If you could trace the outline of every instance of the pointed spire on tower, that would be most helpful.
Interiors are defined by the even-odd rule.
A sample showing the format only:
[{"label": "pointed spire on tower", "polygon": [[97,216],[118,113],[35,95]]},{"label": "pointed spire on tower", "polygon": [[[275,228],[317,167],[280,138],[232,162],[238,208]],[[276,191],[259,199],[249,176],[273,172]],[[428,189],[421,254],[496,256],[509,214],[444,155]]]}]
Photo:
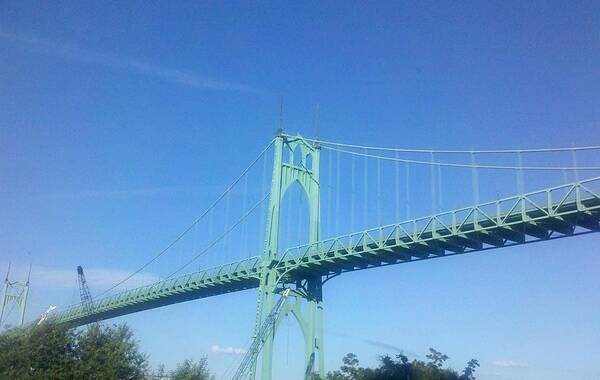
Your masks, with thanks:
[{"label": "pointed spire on tower", "polygon": [[282,95],[280,103],[280,105],[279,126],[277,130],[276,135],[279,136],[283,134],[284,122],[283,118],[284,104],[284,99]]},{"label": "pointed spire on tower", "polygon": [[320,106],[318,102],[316,106],[315,117],[315,140],[314,145],[315,147],[319,147],[320,133]]}]

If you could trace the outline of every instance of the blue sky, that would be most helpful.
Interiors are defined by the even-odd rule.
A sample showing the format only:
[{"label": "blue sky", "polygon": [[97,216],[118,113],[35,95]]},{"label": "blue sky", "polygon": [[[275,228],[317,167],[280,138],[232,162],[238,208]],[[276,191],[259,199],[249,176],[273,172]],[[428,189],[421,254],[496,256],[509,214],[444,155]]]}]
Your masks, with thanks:
[{"label": "blue sky", "polygon": [[[199,215],[269,142],[278,126],[280,102],[284,98],[284,125],[287,132],[314,135],[317,104],[322,138],[369,145],[451,149],[566,146],[600,144],[600,7],[597,2],[475,2],[281,3],[105,2],[100,4],[3,1],[0,12],[0,265],[12,262],[18,279],[31,261],[34,266],[28,318],[33,319],[50,304],[66,305],[77,300],[75,266],[85,267],[93,293],[98,294],[149,259]],[[590,236],[347,274],[327,283],[325,297],[327,369],[337,368],[344,353],[354,351],[366,366],[375,363],[377,355],[393,351],[389,344],[422,359],[430,346],[447,353],[456,369],[475,356],[482,364],[478,379],[591,379],[600,377],[597,318],[600,307],[598,236]],[[238,357],[226,348],[243,347],[252,331],[256,291],[245,292],[177,305],[119,318],[132,326],[153,364],[172,366],[180,360],[208,355],[210,366],[220,375]],[[260,162],[248,180],[212,218],[203,221],[184,242],[125,286],[131,287],[166,276],[247,207],[260,199],[266,179]],[[366,204],[346,191],[322,192],[323,236],[378,224],[377,209],[386,223],[397,217],[393,191],[384,186],[383,206],[370,195]],[[410,179],[410,211],[403,205],[398,214],[405,219],[472,203],[470,171],[443,171],[442,198],[431,204],[429,168],[413,167]],[[186,270],[254,254],[261,248],[260,211],[236,239],[228,240]],[[276,345],[275,378],[301,378],[299,329],[290,320],[283,323]],[[307,219],[298,193],[284,200],[283,233],[286,244],[303,239],[305,226],[291,223]],[[482,201],[516,193],[515,173],[485,172],[480,177]],[[564,176],[535,173],[525,175],[525,190],[559,184]],[[529,164],[571,163],[571,156],[526,156]],[[322,181],[336,182],[326,175],[337,170],[336,156],[323,152]],[[342,185],[351,179],[349,158],[341,161]],[[598,164],[597,153],[581,154],[578,162]],[[396,168],[389,163],[381,168],[392,182]],[[489,162],[514,163],[513,158],[488,157]],[[377,170],[374,162],[367,163],[371,183]],[[357,162],[356,181],[363,181],[361,162]],[[352,202],[356,208],[352,227],[349,214]]]}]

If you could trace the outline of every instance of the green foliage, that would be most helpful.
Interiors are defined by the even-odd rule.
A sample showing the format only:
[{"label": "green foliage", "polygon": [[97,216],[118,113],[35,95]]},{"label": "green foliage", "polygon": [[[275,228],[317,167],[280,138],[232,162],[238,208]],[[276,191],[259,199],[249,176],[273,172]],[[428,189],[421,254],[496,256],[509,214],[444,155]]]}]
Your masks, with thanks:
[{"label": "green foliage", "polygon": [[184,360],[184,362],[178,364],[175,370],[171,372],[170,377],[173,380],[211,380],[215,378],[210,375],[209,371],[206,357],[202,357],[198,362],[194,362],[188,359]]},{"label": "green foliage", "polygon": [[328,380],[353,380],[361,378],[363,369],[359,368],[359,361],[356,355],[352,353],[348,353],[342,360],[343,364],[340,368],[340,370],[329,373],[327,377]]},{"label": "green foliage", "polygon": [[476,368],[480,366],[479,362],[475,359],[471,359],[467,364],[467,366],[463,371],[462,379],[467,380],[475,380],[475,376],[474,375]]},{"label": "green foliage", "polygon": [[379,366],[375,368],[363,368],[359,366],[359,361],[356,355],[351,353],[346,355],[343,359],[343,364],[339,370],[328,373],[326,380],[475,380],[474,371],[479,365],[478,361],[474,359],[470,360],[462,375],[451,369],[442,368],[444,363],[449,357],[434,349],[430,349],[430,353],[426,356],[429,361],[427,363],[417,360],[410,361],[405,355],[398,355],[395,359],[387,355],[379,357]]},{"label": "green foliage", "polygon": [[156,371],[155,376],[156,377],[161,378],[166,376],[166,372],[164,364],[159,364]]},{"label": "green foliage", "polygon": [[102,327],[95,323],[77,337],[79,359],[76,363],[77,378],[96,379],[138,379],[143,378],[146,367],[146,356],[139,352],[138,346],[130,329],[124,325],[113,327]]},{"label": "green foliage", "polygon": [[439,369],[440,368],[442,368],[443,364],[449,357],[446,355],[432,348],[429,348],[430,353],[425,357],[430,360],[429,365]]},{"label": "green foliage", "polygon": [[21,379],[45,379],[49,378],[64,379],[74,377],[74,367],[70,365],[77,355],[72,343],[75,337],[73,332],[63,327],[51,328],[47,326],[42,326],[33,330],[14,329],[0,336],[0,378]]},{"label": "green foliage", "polygon": [[60,325],[44,324],[27,330],[15,329],[0,335],[0,378],[32,380],[43,379],[116,379],[143,379],[146,366],[146,356],[139,352],[138,346],[127,326],[104,327],[94,325],[78,332]]}]

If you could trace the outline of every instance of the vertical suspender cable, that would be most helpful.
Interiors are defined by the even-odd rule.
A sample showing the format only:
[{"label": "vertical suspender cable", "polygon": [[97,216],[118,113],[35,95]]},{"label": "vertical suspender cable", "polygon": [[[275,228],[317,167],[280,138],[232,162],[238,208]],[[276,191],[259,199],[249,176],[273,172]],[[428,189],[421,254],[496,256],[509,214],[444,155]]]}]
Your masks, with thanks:
[{"label": "vertical suspender cable", "polygon": [[[363,171],[364,179],[363,183],[364,191],[363,216],[364,220],[363,221],[363,225],[365,229],[368,228],[368,157],[365,155],[364,158],[364,173]],[[365,148],[365,154],[366,154],[368,154],[367,150]]]},{"label": "vertical suspender cable", "polygon": [[[202,244],[199,232],[200,228],[195,228],[194,237],[194,245],[193,252],[195,255],[197,251],[199,251]],[[202,263],[199,264],[202,265]],[[204,263],[205,265],[207,264],[205,263]]]},{"label": "vertical suspender cable", "polygon": [[351,158],[351,205],[350,203],[351,209],[350,223],[351,225],[351,231],[355,231],[355,195],[356,191],[355,170],[355,157],[354,154]]},{"label": "vertical suspender cable", "polygon": [[333,172],[332,174],[333,166],[333,155],[331,152],[327,155],[328,159],[328,174],[327,179],[328,187],[327,204],[326,211],[327,229],[329,236],[332,236],[333,222],[331,213],[332,207],[332,180]]},{"label": "vertical suspender cable", "polygon": [[[400,183],[399,177],[400,175],[400,162],[396,160],[395,165],[395,201],[396,205],[395,210],[395,218],[396,222],[400,222],[400,189],[399,191]],[[395,154],[396,158],[397,160],[399,155],[397,151]]]},{"label": "vertical suspender cable", "polygon": [[479,204],[479,182],[478,173],[475,154],[474,152],[471,152],[472,174],[472,182],[473,200],[474,204]]},{"label": "vertical suspender cable", "polygon": [[[577,161],[576,149],[572,149],[571,151],[572,159],[572,166],[575,168],[578,166]],[[577,169],[574,169],[574,173],[575,181],[579,181],[579,172]]]},{"label": "vertical suspender cable", "polygon": [[[260,255],[264,248],[264,243],[266,230],[265,221],[267,217],[266,206],[266,202],[261,203],[261,213],[259,219],[260,220],[259,225],[260,225],[259,230],[256,235],[258,238],[258,254]],[[261,187],[262,185],[261,196],[267,193],[266,183],[267,163],[266,154],[263,158],[262,180]]]},{"label": "vertical suspender cable", "polygon": [[523,166],[522,152],[520,150],[517,154],[518,165],[519,169],[517,171],[517,190],[519,194],[524,194],[524,179],[523,170],[521,169]]},{"label": "vertical suspender cable", "polygon": [[[207,246],[213,239],[212,240],[213,228],[213,210],[210,210],[209,213],[209,218],[208,235],[208,239]],[[215,263],[214,262],[213,256],[215,255],[209,255],[210,257],[208,265],[211,266]]]},{"label": "vertical suspender cable", "polygon": [[191,251],[194,255],[195,253],[197,248],[197,244],[198,230],[197,225],[193,227],[192,234],[192,247]]},{"label": "vertical suspender cable", "polygon": [[[123,284],[134,276],[139,273],[166,253],[187,235],[190,230],[197,224],[212,210],[221,202],[226,195],[230,193],[248,171],[263,157],[265,152],[273,145],[274,141],[273,139],[251,163],[227,188],[224,192],[219,195],[215,201],[197,218],[173,240],[163,249],[147,261],[140,267],[112,286],[94,297],[97,299],[113,290]],[[202,252],[206,252],[212,245],[205,250]]]},{"label": "vertical suspender cable", "polygon": [[[250,257],[250,253],[248,249],[248,224],[244,223],[242,230],[242,235],[240,241],[240,253],[242,256],[246,250],[247,252],[247,256]],[[243,193],[243,202],[242,208],[244,214],[246,212],[247,204],[248,181],[248,175],[246,175],[244,180]]]},{"label": "vertical suspender cable", "polygon": [[[229,225],[230,198],[231,199],[230,193],[228,193],[226,198],[225,219],[225,223],[224,232],[228,231]],[[230,254],[229,247],[228,236],[226,235],[223,240],[223,253],[227,261],[228,259],[229,261],[229,252]]]},{"label": "vertical suspender cable", "polygon": [[[478,169],[476,165],[476,160],[474,152],[471,152],[472,170],[472,176],[473,196],[473,200],[475,205],[479,205],[480,200],[479,197],[479,184]],[[478,225],[478,212],[476,209],[473,213],[473,221],[476,229]]]},{"label": "vertical suspender cable", "polygon": [[405,183],[406,199],[406,203],[405,207],[406,209],[406,219],[409,220],[411,216],[410,203],[410,167],[408,163],[405,163]]},{"label": "vertical suspender cable", "polygon": [[430,154],[430,162],[432,163],[430,166],[430,182],[431,204],[431,213],[435,215],[437,208],[436,204],[437,202],[436,188],[435,173],[436,175],[435,167],[433,164],[435,161],[434,153],[432,151]]},{"label": "vertical suspender cable", "polygon": [[338,235],[340,234],[339,228],[340,210],[340,172],[341,174],[340,165],[340,152],[337,152],[336,156],[336,183],[335,216],[335,234]]},{"label": "vertical suspender cable", "polygon": [[440,213],[442,212],[442,185],[442,167],[441,165],[437,165],[437,172],[438,178],[437,182],[438,188],[438,208],[437,212]]},{"label": "vertical suspender cable", "polygon": [[378,225],[382,226],[381,205],[381,160],[377,160],[377,164],[376,168],[377,172],[377,190],[376,188],[377,194],[377,221]]}]

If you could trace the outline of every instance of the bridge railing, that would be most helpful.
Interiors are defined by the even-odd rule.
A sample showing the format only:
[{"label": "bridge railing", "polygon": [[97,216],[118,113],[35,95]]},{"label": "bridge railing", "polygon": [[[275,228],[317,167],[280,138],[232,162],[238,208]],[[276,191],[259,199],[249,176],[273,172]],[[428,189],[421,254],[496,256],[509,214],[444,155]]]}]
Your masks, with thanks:
[{"label": "bridge railing", "polygon": [[331,253],[343,255],[375,248],[389,248],[389,246],[405,246],[434,239],[504,226],[509,227],[516,224],[559,216],[600,207],[600,176],[576,182],[497,200],[398,223],[378,227],[287,249],[279,259],[279,265],[291,261],[299,263],[311,256]]},{"label": "bridge railing", "polygon": [[[470,233],[504,226],[509,227],[516,224],[562,216],[583,211],[600,209],[600,176],[572,183],[437,214],[348,234],[301,246],[286,249],[279,259],[278,266],[301,262],[313,256],[332,255],[346,255],[380,248],[383,249],[398,246],[410,247],[412,245],[443,237]],[[128,305],[192,289],[200,284],[205,287],[218,282],[251,277],[258,273],[262,267],[261,257],[252,257],[247,259],[209,268],[93,300],[94,304],[92,315]],[[81,304],[69,306],[56,314],[53,319],[70,320],[85,317],[90,314]]]},{"label": "bridge railing", "polygon": [[252,257],[235,262],[228,263],[218,266],[212,267],[199,271],[160,281],[147,285],[128,290],[122,291],[116,294],[96,299],[93,299],[93,309],[91,313],[84,307],[80,304],[71,305],[62,310],[54,315],[53,319],[70,319],[79,318],[109,310],[125,303],[131,303],[142,298],[146,299],[149,295],[159,297],[164,294],[177,290],[190,288],[194,284],[208,284],[226,278],[234,279],[240,276],[249,276],[260,271],[261,257]]}]

